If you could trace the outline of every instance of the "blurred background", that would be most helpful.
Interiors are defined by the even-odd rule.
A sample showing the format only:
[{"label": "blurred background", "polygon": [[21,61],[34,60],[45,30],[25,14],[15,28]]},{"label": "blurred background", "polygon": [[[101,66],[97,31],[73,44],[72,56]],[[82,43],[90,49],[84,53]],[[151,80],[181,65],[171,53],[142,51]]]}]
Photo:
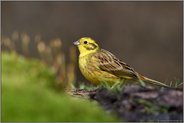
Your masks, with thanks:
[{"label": "blurred background", "polygon": [[[110,51],[123,61],[127,63],[131,66],[138,72],[150,78],[166,82],[175,81],[182,81],[182,36],[183,35],[182,30],[183,26],[182,23],[182,2],[177,2],[2,2],[2,34],[3,50],[13,50],[28,57],[43,57],[44,60],[49,60],[49,56],[44,54],[44,53],[39,54],[42,50],[47,49],[47,54],[50,53],[46,45],[59,46],[60,64],[54,64],[57,68],[58,65],[69,64],[68,71],[73,72],[73,81],[77,78],[77,81],[86,81],[79,71],[77,64],[76,53],[78,57],[78,51],[74,48],[72,43],[81,37],[88,36],[98,41],[102,48]],[[6,43],[14,41],[13,47],[10,43]],[[55,41],[52,45],[51,41]],[[21,39],[22,43],[18,40]]]}]

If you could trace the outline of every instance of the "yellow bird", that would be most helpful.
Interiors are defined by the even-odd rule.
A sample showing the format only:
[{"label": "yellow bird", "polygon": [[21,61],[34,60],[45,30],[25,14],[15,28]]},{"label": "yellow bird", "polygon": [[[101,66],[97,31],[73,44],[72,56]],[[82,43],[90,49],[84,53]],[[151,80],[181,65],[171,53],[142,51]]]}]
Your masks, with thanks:
[{"label": "yellow bird", "polygon": [[141,75],[138,73],[131,67],[127,64],[118,59],[117,57],[108,51],[100,48],[96,41],[91,38],[87,37],[83,37],[73,43],[78,47],[80,53],[79,58],[79,66],[80,70],[85,78],[93,84],[96,85],[102,84],[100,83],[105,82],[112,86],[113,85],[124,82],[127,80],[135,82],[139,82],[144,86],[146,82],[153,84],[157,84],[156,85],[168,87],[169,86],[165,84],[155,80],[150,79]]}]

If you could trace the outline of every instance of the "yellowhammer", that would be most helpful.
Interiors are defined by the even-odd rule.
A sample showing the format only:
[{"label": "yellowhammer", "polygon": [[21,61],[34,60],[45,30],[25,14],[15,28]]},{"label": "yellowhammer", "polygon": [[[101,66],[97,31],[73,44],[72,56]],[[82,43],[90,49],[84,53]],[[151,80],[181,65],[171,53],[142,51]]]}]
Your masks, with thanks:
[{"label": "yellowhammer", "polygon": [[79,66],[80,70],[86,79],[90,81],[93,84],[98,85],[103,82],[107,82],[110,85],[112,85],[123,82],[126,80],[133,81],[139,81],[144,87],[144,82],[147,82],[152,84],[156,84],[156,85],[168,87],[169,86],[165,84],[155,80],[150,79],[141,75],[128,65],[120,60],[118,58],[108,51],[100,48],[98,44],[92,39],[88,37],[84,37],[82,38],[81,38],[77,41],[74,42],[74,45],[77,45],[78,48],[80,53],[79,58]]}]

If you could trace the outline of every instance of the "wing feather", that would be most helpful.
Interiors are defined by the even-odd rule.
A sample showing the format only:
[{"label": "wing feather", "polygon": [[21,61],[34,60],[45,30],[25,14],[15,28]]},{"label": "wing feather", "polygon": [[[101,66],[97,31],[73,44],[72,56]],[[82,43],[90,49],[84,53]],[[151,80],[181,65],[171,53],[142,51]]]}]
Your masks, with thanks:
[{"label": "wing feather", "polygon": [[137,76],[136,77],[136,72],[128,65],[120,60],[118,58],[108,51],[107,50],[101,49],[101,50],[93,56],[97,59],[98,59],[99,64],[99,68],[104,71],[111,73],[119,77],[126,78],[126,77],[129,78],[136,78]]}]

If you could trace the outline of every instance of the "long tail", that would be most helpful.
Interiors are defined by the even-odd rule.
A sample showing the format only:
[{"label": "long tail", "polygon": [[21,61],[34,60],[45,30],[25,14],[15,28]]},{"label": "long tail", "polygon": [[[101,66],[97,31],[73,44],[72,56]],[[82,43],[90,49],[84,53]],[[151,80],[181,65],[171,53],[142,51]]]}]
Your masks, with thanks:
[{"label": "long tail", "polygon": [[140,79],[146,83],[148,83],[152,84],[164,87],[171,88],[170,86],[163,83],[149,78],[143,76],[139,77],[142,78]]}]

